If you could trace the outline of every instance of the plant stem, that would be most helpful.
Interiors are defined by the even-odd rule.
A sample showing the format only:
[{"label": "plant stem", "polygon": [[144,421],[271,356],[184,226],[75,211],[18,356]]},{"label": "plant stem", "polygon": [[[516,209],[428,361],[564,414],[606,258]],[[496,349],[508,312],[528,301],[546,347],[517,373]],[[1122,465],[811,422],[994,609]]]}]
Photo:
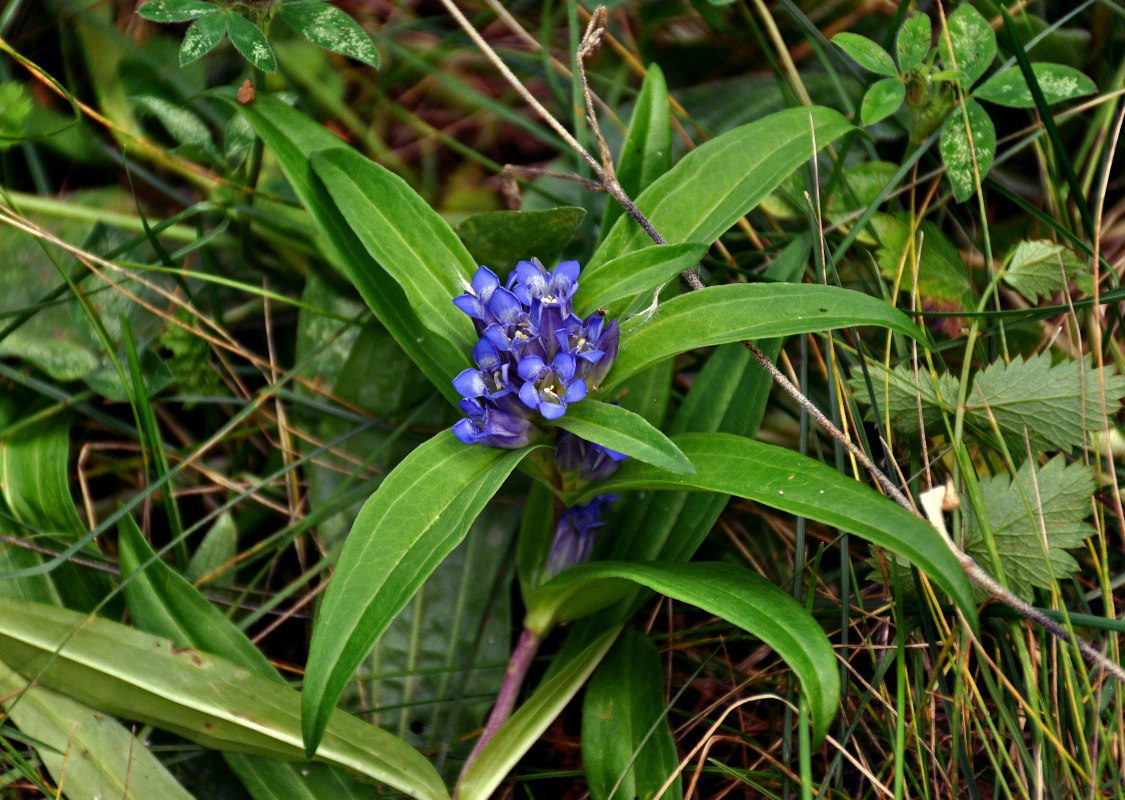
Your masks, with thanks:
[{"label": "plant stem", "polygon": [[521,687],[542,640],[535,634],[524,628],[510,658],[499,693],[481,735],[465,763],[458,779],[459,784],[504,722],[510,717]]}]

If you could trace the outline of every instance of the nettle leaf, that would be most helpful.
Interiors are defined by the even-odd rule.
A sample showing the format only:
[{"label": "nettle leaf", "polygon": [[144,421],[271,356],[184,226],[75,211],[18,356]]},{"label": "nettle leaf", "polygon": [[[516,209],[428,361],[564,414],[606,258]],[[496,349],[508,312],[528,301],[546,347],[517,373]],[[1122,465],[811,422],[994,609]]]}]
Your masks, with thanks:
[{"label": "nettle leaf", "polygon": [[377,69],[380,65],[379,53],[368,35],[359,24],[341,9],[320,0],[306,0],[281,6],[278,13],[281,19],[297,32],[313,43],[325,49],[342,54],[363,62]]},{"label": "nettle leaf", "polygon": [[[1039,468],[1030,460],[1021,466],[1014,479],[1007,473],[980,479],[980,485],[983,501],[993,533],[1003,572],[1011,589],[1029,602],[1033,599],[1032,586],[1047,588],[1057,581],[1072,577],[1080,566],[1066,550],[1079,547],[1095,530],[1083,521],[1091,514],[1091,496],[1098,485],[1093,467],[1077,462],[1068,465],[1064,456],[1058,455]],[[982,563],[990,563],[991,558],[982,536],[975,510],[970,507],[965,510],[966,526],[965,550]]]},{"label": "nettle leaf", "polygon": [[227,19],[227,34],[237,50],[255,67],[264,72],[271,73],[275,71],[277,66],[275,55],[264,33],[256,26],[244,17],[234,12],[225,15]]},{"label": "nettle leaf", "polygon": [[966,76],[966,89],[982,76],[994,59],[997,51],[996,38],[995,34],[985,17],[966,1],[947,19],[948,42],[943,41],[942,53],[945,58],[949,59],[949,47],[952,48],[953,63],[946,63],[947,68],[963,71]]},{"label": "nettle leaf", "polygon": [[991,166],[996,151],[996,136],[993,124],[986,111],[974,100],[970,98],[964,102],[964,110],[954,109],[944,123],[940,140],[940,150],[953,191],[954,196],[958,202],[963,202],[972,196],[979,179],[982,183]]},{"label": "nettle leaf", "polygon": [[[1036,62],[1031,64],[1032,73],[1047,102],[1051,104],[1097,92],[1097,86],[1090,78],[1075,68],[1060,64]],[[976,98],[1001,105],[1020,108],[1035,108],[1035,102],[1021,69],[1017,65],[992,76],[973,93]]]},{"label": "nettle leaf", "polygon": [[221,41],[227,30],[227,22],[224,14],[211,14],[199,18],[189,27],[182,41],[179,53],[180,66],[184,66],[197,60],[211,50]]},{"label": "nettle leaf", "polygon": [[138,8],[137,13],[144,18],[159,23],[173,23],[189,21],[205,15],[216,14],[220,10],[215,4],[204,0],[151,0]]},{"label": "nettle leaf", "polygon": [[930,50],[932,33],[930,17],[923,13],[916,13],[905,21],[896,38],[896,51],[901,72],[905,74],[909,72],[922,64]]},{"label": "nettle leaf", "polygon": [[882,419],[887,420],[899,433],[916,434],[921,430],[919,422],[919,396],[921,400],[921,422],[932,435],[931,427],[940,425],[943,411],[952,413],[956,402],[959,381],[947,373],[939,375],[936,383],[928,372],[921,370],[916,380],[912,368],[907,365],[898,365],[889,370],[877,362],[869,361],[866,366],[875,398],[868,393],[868,387],[863,374],[858,368],[854,370],[848,381],[856,399],[863,404],[871,407],[864,419],[873,419],[872,409],[877,405]]},{"label": "nettle leaf", "polygon": [[872,125],[884,119],[895,112],[901,105],[905,97],[905,85],[899,77],[881,79],[870,86],[865,94],[861,104],[861,118],[864,125]]},{"label": "nettle leaf", "polygon": [[1081,258],[1066,246],[1049,240],[1038,239],[1019,241],[1006,259],[1007,268],[1003,275],[1004,282],[1017,291],[1031,303],[1036,303],[1040,296],[1048,297],[1057,291],[1065,289],[1068,279],[1085,269],[1085,264]]},{"label": "nettle leaf", "polygon": [[979,372],[968,395],[966,421],[979,431],[992,433],[989,411],[1001,432],[1018,453],[1024,451],[1023,436],[1026,427],[1033,452],[1069,450],[1082,444],[1087,431],[1098,430],[1104,426],[1101,401],[1097,394],[1104,379],[1105,401],[1112,413],[1125,395],[1125,376],[1107,374],[1100,378],[1097,368],[1091,367],[1089,357],[1080,361],[1071,357],[1053,365],[1050,353],[1045,352],[1025,360],[1018,356],[1009,363],[995,363]]},{"label": "nettle leaf", "polygon": [[891,77],[897,76],[898,72],[890,55],[879,45],[866,37],[854,33],[842,32],[833,37],[832,41],[840,47],[855,61],[868,70],[883,75]]}]

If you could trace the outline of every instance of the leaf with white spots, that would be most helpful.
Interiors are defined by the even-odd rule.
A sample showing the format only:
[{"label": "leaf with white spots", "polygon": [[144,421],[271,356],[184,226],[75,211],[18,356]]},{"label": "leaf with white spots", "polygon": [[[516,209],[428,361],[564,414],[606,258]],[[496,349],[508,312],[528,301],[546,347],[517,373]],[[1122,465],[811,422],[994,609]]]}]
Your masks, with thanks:
[{"label": "leaf with white spots", "polygon": [[198,18],[188,29],[181,44],[179,55],[180,65],[184,66],[197,60],[211,50],[220,42],[227,30],[227,22],[224,14],[212,14]]},{"label": "leaf with white spots", "polygon": [[144,18],[159,23],[174,23],[188,21],[202,16],[216,14],[219,10],[215,4],[204,0],[153,0],[145,3],[137,9],[137,13]]},{"label": "leaf with white spots", "polygon": [[905,21],[896,38],[896,51],[901,72],[905,75],[922,64],[930,50],[932,33],[930,17],[923,13],[917,13]]},{"label": "leaf with white spots", "polygon": [[[1036,81],[1048,105],[1096,92],[1098,88],[1091,79],[1077,69],[1062,64],[1046,63],[1031,63],[1031,69]],[[974,92],[974,97],[1003,106],[1022,108],[1032,108],[1036,104],[1024,75],[1017,65],[992,76]]]},{"label": "leaf with white spots", "polygon": [[[995,58],[997,50],[995,33],[983,15],[968,3],[963,3],[947,20],[948,41],[942,37],[941,52],[948,68],[963,71],[967,76],[966,89],[980,78]],[[949,63],[950,55],[949,51],[952,47],[952,59],[953,63]]]},{"label": "leaf with white spots", "polygon": [[235,47],[253,66],[266,73],[275,72],[277,65],[275,55],[264,33],[256,26],[244,17],[234,12],[227,14],[227,33]]},{"label": "leaf with white spots", "polygon": [[377,69],[380,64],[379,54],[369,36],[358,23],[342,10],[320,0],[305,0],[280,7],[279,16],[294,30],[315,44],[325,49],[342,54],[363,62]]},{"label": "leaf with white spots", "polygon": [[967,99],[963,109],[957,107],[945,121],[941,135],[940,150],[953,191],[954,196],[958,202],[963,202],[973,195],[979,181],[983,182],[992,164],[996,148],[996,137],[994,125],[985,110],[974,99]]}]

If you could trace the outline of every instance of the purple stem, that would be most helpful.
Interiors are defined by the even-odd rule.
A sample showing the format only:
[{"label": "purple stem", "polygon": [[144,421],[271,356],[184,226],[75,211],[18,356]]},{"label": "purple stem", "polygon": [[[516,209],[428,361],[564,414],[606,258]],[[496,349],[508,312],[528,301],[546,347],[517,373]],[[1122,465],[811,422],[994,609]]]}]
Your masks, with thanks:
[{"label": "purple stem", "polygon": [[459,780],[464,777],[504,722],[509,718],[515,705],[520,689],[541,642],[540,638],[526,628],[522,632],[510,658],[499,693],[481,735],[461,770]]}]

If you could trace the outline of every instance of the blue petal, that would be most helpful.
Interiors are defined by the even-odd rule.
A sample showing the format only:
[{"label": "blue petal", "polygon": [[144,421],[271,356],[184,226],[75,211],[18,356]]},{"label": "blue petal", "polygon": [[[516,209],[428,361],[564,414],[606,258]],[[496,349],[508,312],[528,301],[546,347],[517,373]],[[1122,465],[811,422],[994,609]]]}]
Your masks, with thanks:
[{"label": "blue petal", "polygon": [[486,338],[481,338],[473,348],[473,356],[474,360],[481,370],[488,372],[492,372],[500,367],[502,362],[497,348]]},{"label": "blue petal", "polygon": [[453,303],[464,313],[471,318],[476,319],[484,319],[485,313],[485,308],[479,299],[468,294],[463,294],[453,298]]},{"label": "blue petal", "polygon": [[571,354],[564,352],[560,352],[556,354],[552,363],[552,367],[556,374],[561,378],[563,382],[568,382],[573,379],[576,367],[576,360]]},{"label": "blue petal", "polygon": [[462,442],[466,444],[474,444],[479,437],[475,426],[471,420],[467,419],[461,419],[453,425],[452,430],[455,436]]},{"label": "blue petal", "polygon": [[528,355],[521,358],[518,365],[517,370],[519,377],[526,381],[533,381],[538,379],[538,378],[546,368],[543,359],[535,355]]},{"label": "blue petal", "polygon": [[566,410],[566,403],[553,403],[544,401],[538,404],[538,410],[545,419],[550,420],[558,419],[564,415]]},{"label": "blue petal", "polygon": [[565,401],[568,403],[574,403],[579,401],[587,396],[587,388],[585,382],[580,379],[572,381],[567,385],[565,395]]},{"label": "blue petal", "polygon": [[500,281],[497,275],[491,270],[485,266],[481,265],[475,273],[471,282],[472,287],[477,296],[485,300],[487,300],[494,290],[500,286]]},{"label": "blue petal", "polygon": [[520,387],[519,396],[521,401],[530,408],[536,408],[539,404],[539,393],[533,383],[527,382]]},{"label": "blue petal", "polygon": [[502,323],[513,324],[517,323],[524,312],[524,308],[516,296],[511,292],[502,288],[498,288],[493,293],[490,299],[488,308],[492,315]]},{"label": "blue petal", "polygon": [[526,287],[532,298],[540,296],[545,293],[547,286],[547,277],[541,265],[537,262],[519,261],[515,271],[517,282]]},{"label": "blue petal", "polygon": [[473,398],[485,395],[487,391],[487,386],[481,375],[479,370],[467,369],[461,372],[453,379],[452,383],[454,387],[463,398]]}]

